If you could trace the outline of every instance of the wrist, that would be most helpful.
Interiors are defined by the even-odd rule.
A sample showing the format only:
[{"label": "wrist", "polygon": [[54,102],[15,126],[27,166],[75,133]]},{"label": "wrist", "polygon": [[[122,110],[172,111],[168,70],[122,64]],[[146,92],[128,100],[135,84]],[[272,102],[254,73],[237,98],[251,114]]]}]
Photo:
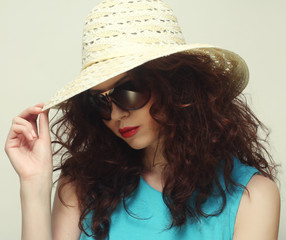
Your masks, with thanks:
[{"label": "wrist", "polygon": [[52,179],[50,178],[36,178],[32,179],[24,179],[26,180],[20,179],[20,191],[21,197],[30,197],[28,196],[35,197],[42,197],[46,198],[46,196],[51,196],[52,186],[53,186]]},{"label": "wrist", "polygon": [[52,173],[50,174],[45,174],[47,175],[41,174],[36,174],[26,177],[19,177],[20,183],[22,185],[51,185],[52,183]]}]

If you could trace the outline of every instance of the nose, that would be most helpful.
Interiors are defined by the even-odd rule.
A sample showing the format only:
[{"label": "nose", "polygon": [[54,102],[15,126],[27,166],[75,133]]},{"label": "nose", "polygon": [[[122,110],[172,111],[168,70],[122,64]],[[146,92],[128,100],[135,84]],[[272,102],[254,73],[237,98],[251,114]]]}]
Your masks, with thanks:
[{"label": "nose", "polygon": [[127,110],[123,109],[118,106],[113,102],[112,103],[111,119],[112,120],[120,120],[125,118],[129,116],[130,112]]}]

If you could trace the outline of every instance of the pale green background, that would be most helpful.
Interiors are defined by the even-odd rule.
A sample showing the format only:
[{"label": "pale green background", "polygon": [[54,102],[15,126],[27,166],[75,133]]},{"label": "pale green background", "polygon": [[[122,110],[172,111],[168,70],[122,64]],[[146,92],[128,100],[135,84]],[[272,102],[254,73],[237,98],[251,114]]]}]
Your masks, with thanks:
[{"label": "pale green background", "polygon": [[[27,1],[13,0],[7,1],[1,0],[0,9],[0,77],[1,84],[0,93],[1,115],[0,122],[1,160],[0,187],[1,191],[0,204],[0,239],[11,240],[20,239],[21,229],[21,217],[18,178],[3,150],[5,139],[11,123],[12,118],[26,107],[42,101],[47,101],[54,92],[71,80],[79,73],[81,61],[81,38],[83,21],[90,8],[99,1],[71,0],[31,0]],[[272,151],[275,160],[283,165],[280,174],[282,202],[282,209],[279,240],[286,239],[285,182],[286,146],[285,142],[286,130],[286,99],[285,95],[286,43],[285,25],[286,21],[286,0],[202,0],[198,1],[186,0],[167,0],[175,11],[185,34],[186,41],[190,43],[207,43],[223,47],[239,53],[248,63],[250,70],[250,83],[244,92],[249,96],[249,103],[258,116],[272,131],[271,135]]]}]

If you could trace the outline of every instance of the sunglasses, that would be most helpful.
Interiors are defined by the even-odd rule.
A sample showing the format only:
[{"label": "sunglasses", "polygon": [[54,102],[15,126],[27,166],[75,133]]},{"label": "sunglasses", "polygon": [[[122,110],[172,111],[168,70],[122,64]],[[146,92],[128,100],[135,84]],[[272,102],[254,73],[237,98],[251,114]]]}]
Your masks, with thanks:
[{"label": "sunglasses", "polygon": [[109,93],[102,94],[90,89],[88,99],[91,107],[97,112],[102,119],[107,120],[111,120],[112,102],[122,109],[127,111],[132,110],[137,110],[145,106],[149,100],[151,96],[151,91],[149,87],[144,86],[137,81],[129,80],[114,88],[110,89]]}]

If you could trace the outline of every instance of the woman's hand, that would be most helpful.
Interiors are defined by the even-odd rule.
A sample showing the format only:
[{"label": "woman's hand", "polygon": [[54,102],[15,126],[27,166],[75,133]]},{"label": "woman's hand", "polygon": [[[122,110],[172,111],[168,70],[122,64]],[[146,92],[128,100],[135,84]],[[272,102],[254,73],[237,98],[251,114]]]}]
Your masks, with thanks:
[{"label": "woman's hand", "polygon": [[[53,167],[52,164],[51,143],[49,129],[48,111],[42,112],[43,104],[38,104],[25,110],[18,116],[14,118],[6,141],[5,150],[13,166],[20,178],[21,182],[29,181],[47,180],[52,180],[52,171]],[[37,120],[39,114],[39,128],[37,125]]]}]

